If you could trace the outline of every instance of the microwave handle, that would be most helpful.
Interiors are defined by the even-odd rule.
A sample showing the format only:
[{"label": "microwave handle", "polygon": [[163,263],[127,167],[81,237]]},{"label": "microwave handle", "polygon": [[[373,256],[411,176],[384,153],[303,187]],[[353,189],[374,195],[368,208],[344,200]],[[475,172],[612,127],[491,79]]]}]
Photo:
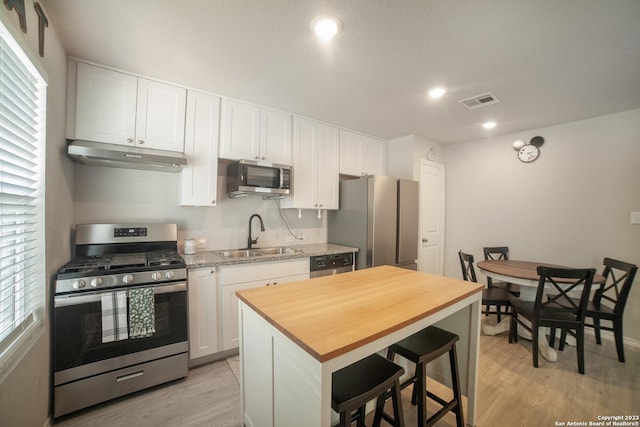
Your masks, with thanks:
[{"label": "microwave handle", "polygon": [[[56,296],[54,299],[54,306],[57,307],[71,306],[101,301],[101,294],[109,292],[108,290],[98,292],[94,292],[78,295],[72,295]],[[187,283],[185,282],[173,283],[175,284],[153,286],[154,294],[161,294],[185,291],[187,290]],[[118,290],[122,290],[124,288],[117,288]]]}]

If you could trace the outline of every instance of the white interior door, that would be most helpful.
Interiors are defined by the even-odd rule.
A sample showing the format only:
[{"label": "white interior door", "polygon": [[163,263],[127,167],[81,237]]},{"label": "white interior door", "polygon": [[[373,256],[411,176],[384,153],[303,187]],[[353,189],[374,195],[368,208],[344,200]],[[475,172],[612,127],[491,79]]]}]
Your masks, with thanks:
[{"label": "white interior door", "polygon": [[421,159],[420,170],[420,242],[418,270],[433,274],[442,275],[444,270],[444,232],[445,198],[445,169],[443,164]]}]

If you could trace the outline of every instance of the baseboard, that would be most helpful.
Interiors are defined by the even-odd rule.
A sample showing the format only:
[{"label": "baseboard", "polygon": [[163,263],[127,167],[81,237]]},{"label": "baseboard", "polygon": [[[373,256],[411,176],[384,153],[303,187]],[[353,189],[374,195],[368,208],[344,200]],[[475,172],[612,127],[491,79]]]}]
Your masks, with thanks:
[{"label": "baseboard", "polygon": [[[624,346],[625,345],[636,348],[640,348],[640,341],[627,337],[623,337]],[[605,330],[601,330],[601,336],[603,340],[607,340],[615,343],[615,338],[613,332]],[[595,330],[592,328],[585,328],[585,332],[591,331],[591,335],[595,337]]]}]

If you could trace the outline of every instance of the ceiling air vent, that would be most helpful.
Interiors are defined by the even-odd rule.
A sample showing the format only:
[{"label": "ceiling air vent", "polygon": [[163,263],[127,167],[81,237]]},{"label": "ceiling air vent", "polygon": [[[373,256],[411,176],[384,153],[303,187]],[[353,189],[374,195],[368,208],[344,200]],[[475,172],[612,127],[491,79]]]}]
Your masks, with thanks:
[{"label": "ceiling air vent", "polygon": [[495,104],[500,102],[494,95],[489,92],[482,94],[465,99],[458,101],[458,102],[468,109],[473,109],[489,105]]}]

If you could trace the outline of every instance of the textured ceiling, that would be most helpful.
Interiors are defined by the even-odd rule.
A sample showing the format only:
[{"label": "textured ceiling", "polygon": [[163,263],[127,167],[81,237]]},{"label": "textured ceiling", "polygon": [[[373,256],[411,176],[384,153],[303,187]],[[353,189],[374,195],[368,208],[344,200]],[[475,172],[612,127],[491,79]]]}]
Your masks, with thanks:
[{"label": "textured ceiling", "polygon": [[[325,0],[43,0],[43,5],[53,29],[57,32],[69,55],[160,79],[291,112],[387,139],[414,133],[439,143],[454,143],[537,128],[617,112],[640,108],[640,0]],[[314,40],[308,26],[313,17],[328,14],[341,18],[345,30],[328,46]],[[465,109],[457,101],[489,91],[502,102],[472,110]],[[450,91],[438,102],[427,99],[424,92],[433,85],[445,85]],[[499,123],[490,132],[479,125],[488,119]]]}]

